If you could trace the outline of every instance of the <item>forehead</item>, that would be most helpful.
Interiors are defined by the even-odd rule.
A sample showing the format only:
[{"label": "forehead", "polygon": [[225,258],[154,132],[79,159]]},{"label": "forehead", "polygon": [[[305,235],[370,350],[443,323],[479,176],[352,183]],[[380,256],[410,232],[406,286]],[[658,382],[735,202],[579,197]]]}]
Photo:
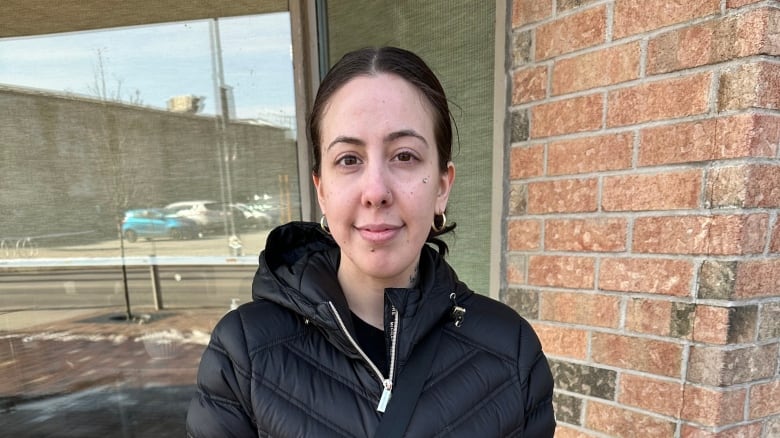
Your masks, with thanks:
[{"label": "forehead", "polygon": [[425,129],[425,135],[432,134],[434,113],[428,100],[423,93],[408,81],[394,74],[381,73],[376,75],[363,75],[350,79],[331,96],[323,114],[322,134],[326,135],[336,127],[366,128],[367,126],[354,123],[358,119],[364,122],[372,119],[374,128],[390,124],[409,124],[404,128],[412,128]]}]

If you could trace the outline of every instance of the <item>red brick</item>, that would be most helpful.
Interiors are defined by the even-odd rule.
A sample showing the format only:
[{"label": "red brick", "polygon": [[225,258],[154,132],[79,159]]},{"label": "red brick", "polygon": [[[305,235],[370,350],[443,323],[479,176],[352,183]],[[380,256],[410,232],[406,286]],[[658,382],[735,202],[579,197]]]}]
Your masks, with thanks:
[{"label": "red brick", "polygon": [[593,333],[592,340],[592,361],[621,368],[646,372],[653,374],[670,377],[680,377],[682,361],[682,348],[680,344],[649,339],[605,333]]},{"label": "red brick", "polygon": [[678,216],[636,218],[634,226],[633,251],[640,253],[697,254],[716,255],[734,255],[762,253],[767,233],[768,215],[763,214],[747,215]]},{"label": "red brick", "polygon": [[602,208],[607,211],[633,211],[656,210],[691,209],[699,208],[702,185],[702,174],[700,170],[686,170],[688,171],[650,174],[614,176],[604,177],[602,200]]},{"label": "red brick", "polygon": [[771,382],[756,385],[750,388],[750,418],[753,419],[765,417],[772,415],[780,414],[780,380],[775,379]]},{"label": "red brick", "polygon": [[[770,24],[778,12],[771,9],[756,9],[745,13],[711,20],[702,23],[668,32],[651,39],[648,45],[647,74],[651,75],[692,68],[699,66],[719,63],[739,58],[770,53],[773,51],[771,35],[773,31]],[[739,45],[733,42],[739,40]]]},{"label": "red brick", "polygon": [[778,363],[778,344],[768,344],[734,348],[730,345],[716,346],[708,346],[698,343],[691,348],[688,361],[687,382],[714,387],[728,387],[765,380],[774,376]]},{"label": "red brick", "polygon": [[512,104],[515,105],[525,103],[545,98],[547,87],[547,67],[543,66],[539,67],[534,67],[518,70],[513,75]]},{"label": "red brick", "polygon": [[528,147],[512,147],[510,154],[510,179],[523,179],[543,175],[544,171],[544,145],[535,145]]},{"label": "red brick", "polygon": [[639,65],[641,49],[638,41],[626,44],[607,48],[577,56],[556,61],[553,67],[552,94],[557,95],[615,84],[639,78]]},{"label": "red brick", "polygon": [[678,1],[671,2],[667,0],[616,0],[614,15],[614,40],[625,37],[702,17],[720,12],[720,0],[700,0]]},{"label": "red brick", "polygon": [[536,30],[536,45],[535,56],[537,61],[604,43],[606,39],[606,27],[607,15],[605,6],[591,8],[539,26]]},{"label": "red brick", "polygon": [[587,331],[566,327],[555,326],[544,324],[535,324],[534,328],[540,340],[545,353],[548,355],[568,357],[582,360],[586,359],[588,336]]},{"label": "red brick", "polygon": [[730,323],[730,317],[729,308],[715,306],[697,305],[695,313],[695,322],[694,341],[724,345],[728,342],[728,338]]},{"label": "red brick", "polygon": [[718,106],[720,111],[760,108],[774,110],[780,109],[780,65],[766,62],[759,62],[748,64],[743,64],[731,70],[721,73],[719,85]]},{"label": "red brick", "polygon": [[564,423],[560,422],[556,425],[555,434],[555,438],[597,438],[601,436],[601,435],[590,434],[580,430],[574,429],[569,427]]},{"label": "red brick", "polygon": [[618,398],[619,403],[636,407],[653,412],[673,417],[679,413],[682,407],[683,393],[683,387],[680,383],[665,381],[625,373],[621,376]]},{"label": "red brick", "polygon": [[620,298],[614,296],[559,292],[542,292],[540,302],[540,318],[544,320],[599,327],[616,328],[620,322]]},{"label": "red brick", "polygon": [[668,301],[652,300],[635,298],[628,301],[626,313],[625,327],[627,331],[633,332],[666,336],[670,335],[670,322],[672,315],[672,302]]},{"label": "red brick", "polygon": [[515,28],[550,17],[552,14],[552,0],[513,0],[512,19],[512,27]]},{"label": "red brick", "polygon": [[579,219],[575,220],[548,220],[545,224],[545,251],[584,251],[605,252],[624,251],[626,247],[626,238],[627,224],[625,219]]},{"label": "red brick", "polygon": [[630,125],[650,121],[668,119],[689,116],[706,113],[708,109],[710,88],[712,76],[709,72],[680,78],[675,78],[638,85],[610,92],[608,96],[607,111],[607,127]]},{"label": "red brick", "polygon": [[661,336],[673,336],[679,339],[690,339],[691,318],[687,312],[679,314],[680,308],[685,309],[693,306],[687,306],[683,304],[678,304],[668,301],[634,298],[629,301],[626,310],[626,319],[625,324],[626,330],[638,333],[651,334]]},{"label": "red brick", "polygon": [[705,65],[711,62],[713,42],[716,29],[713,21],[708,24],[693,26],[665,33],[649,40],[647,52],[647,74],[652,75]]},{"label": "red brick", "polygon": [[593,401],[589,401],[586,413],[585,424],[587,428],[602,432],[610,436],[627,438],[632,437],[670,437],[674,435],[675,427],[674,423],[626,409]]},{"label": "red brick", "polygon": [[707,170],[706,198],[705,201],[710,208],[735,207],[744,208],[746,199],[747,183],[749,179],[750,167],[745,165],[740,166],[720,167],[714,167]]},{"label": "red brick", "polygon": [[532,183],[528,184],[528,202],[527,209],[528,213],[535,214],[575,212],[594,212],[597,208],[597,179],[570,179]]},{"label": "red brick", "polygon": [[[763,208],[776,208],[780,207],[780,165],[771,165],[767,164],[750,166],[750,170],[746,196],[746,207]],[[777,77],[780,78],[780,70]]]},{"label": "red brick", "polygon": [[741,426],[738,426],[717,432],[713,432],[707,429],[701,429],[691,425],[685,424],[682,426],[681,438],[761,438],[762,426],[760,423],[755,423]]},{"label": "red brick", "polygon": [[552,286],[574,288],[592,288],[594,284],[594,280],[595,262],[593,258],[583,257],[561,256],[531,256],[529,259],[529,284],[540,286]]},{"label": "red brick", "polygon": [[610,290],[647,293],[676,296],[691,296],[691,286],[694,270],[692,263],[686,260],[632,258],[608,258],[602,260],[599,272],[599,289]]},{"label": "red brick", "polygon": [[780,165],[764,165],[748,164],[744,165],[709,169],[707,179],[707,197],[712,207],[771,208],[780,207]]},{"label": "red brick", "polygon": [[738,264],[735,285],[735,291],[734,296],[739,299],[763,297],[773,297],[780,296],[780,258],[772,258],[763,260],[753,260],[743,261]]},{"label": "red brick", "polygon": [[590,131],[598,129],[602,126],[604,97],[601,93],[584,96],[537,105],[531,108],[531,127],[530,134],[531,138],[536,138]]},{"label": "red brick", "polygon": [[682,419],[695,422],[709,426],[723,426],[738,422],[743,419],[743,415],[746,393],[745,389],[727,390],[715,390],[692,385],[685,385],[684,403],[681,415]]},{"label": "red brick", "polygon": [[780,117],[766,115],[745,114],[733,116],[644,129],[640,131],[641,144],[639,154],[639,165],[644,166],[705,161],[746,157],[775,157],[780,143]]},{"label": "red brick", "polygon": [[633,135],[629,133],[620,133],[621,134],[595,136],[584,138],[554,142],[548,146],[547,171],[548,175],[572,174],[625,169],[631,167],[633,150]]},{"label": "red brick", "polygon": [[510,251],[531,251],[541,249],[541,221],[535,220],[510,220],[508,224],[508,246]]},{"label": "red brick", "polygon": [[[780,55],[780,42],[776,37],[780,29],[780,9],[771,6],[749,10],[744,13],[728,17],[724,25],[726,29],[724,33],[732,30],[732,35],[727,35],[721,42],[724,52],[729,45],[734,45],[737,51],[731,52],[730,58],[747,57],[751,55],[763,55],[776,56]],[[733,44],[734,37],[739,38],[740,44]]]}]

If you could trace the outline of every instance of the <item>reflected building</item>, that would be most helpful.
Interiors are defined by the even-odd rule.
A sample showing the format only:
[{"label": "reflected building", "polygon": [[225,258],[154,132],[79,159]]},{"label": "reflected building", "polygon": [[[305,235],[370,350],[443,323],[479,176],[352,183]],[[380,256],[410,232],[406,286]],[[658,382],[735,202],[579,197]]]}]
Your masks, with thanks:
[{"label": "reflected building", "polygon": [[[226,202],[225,179],[229,177],[232,190],[230,200],[243,203],[261,194],[284,203],[290,217],[297,218],[299,201],[296,143],[286,128],[253,121],[231,121],[226,124],[224,135],[220,135],[220,124],[214,116],[197,114],[202,99],[194,96],[177,96],[168,101],[169,111],[134,105],[9,86],[0,86],[0,106],[3,110],[0,126],[0,205],[12,206],[0,220],[0,237],[34,237],[44,246],[48,235],[60,239],[72,235],[92,234],[97,238],[115,236],[116,215],[127,209],[160,207],[173,202],[192,199],[209,199]],[[220,170],[220,158],[229,161],[229,174]]]}]

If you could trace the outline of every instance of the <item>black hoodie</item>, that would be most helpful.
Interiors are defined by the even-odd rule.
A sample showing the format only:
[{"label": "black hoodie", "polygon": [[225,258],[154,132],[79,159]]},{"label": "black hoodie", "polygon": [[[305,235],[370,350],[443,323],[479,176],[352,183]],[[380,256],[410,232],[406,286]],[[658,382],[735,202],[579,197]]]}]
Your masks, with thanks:
[{"label": "black hoodie", "polygon": [[[253,301],[226,315],[216,326],[209,344],[203,355],[198,374],[198,392],[187,413],[187,431],[191,437],[372,437],[382,414],[381,399],[388,382],[395,383],[411,355],[420,354],[415,347],[432,330],[443,331],[428,377],[407,430],[407,437],[502,437],[507,436],[552,437],[555,427],[552,405],[553,380],[535,332],[528,323],[507,306],[469,290],[437,251],[425,245],[421,252],[418,287],[385,289],[385,332],[389,371],[385,376],[358,347],[347,303],[336,278],[340,252],[334,241],[314,223],[291,223],[275,229],[269,236],[252,287]],[[466,311],[459,323],[451,314],[456,305]]]}]

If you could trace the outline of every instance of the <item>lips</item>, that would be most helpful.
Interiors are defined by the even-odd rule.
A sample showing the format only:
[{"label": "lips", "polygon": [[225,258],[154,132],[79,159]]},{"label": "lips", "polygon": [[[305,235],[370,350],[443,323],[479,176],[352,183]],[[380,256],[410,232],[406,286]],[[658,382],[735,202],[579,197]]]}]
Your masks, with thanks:
[{"label": "lips", "polygon": [[373,243],[383,243],[392,240],[399,232],[402,227],[388,224],[373,224],[357,227],[356,227],[362,238]]}]

